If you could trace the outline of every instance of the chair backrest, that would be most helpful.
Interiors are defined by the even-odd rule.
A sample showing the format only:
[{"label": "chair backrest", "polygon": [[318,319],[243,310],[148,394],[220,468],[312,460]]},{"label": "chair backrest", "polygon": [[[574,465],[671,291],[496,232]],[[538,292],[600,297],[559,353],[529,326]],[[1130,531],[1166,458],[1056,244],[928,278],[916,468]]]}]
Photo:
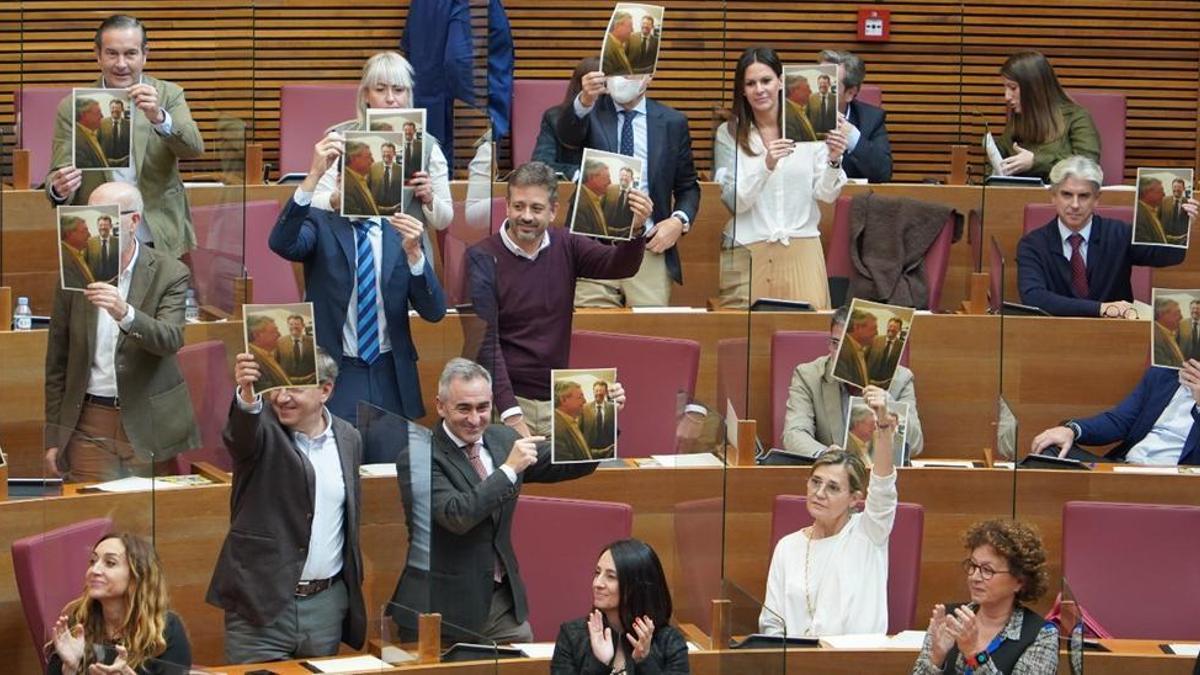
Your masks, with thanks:
[{"label": "chair backrest", "polygon": [[301,294],[292,263],[275,254],[268,246],[269,235],[279,215],[280,207],[276,200],[260,200],[245,203],[245,229],[244,256],[247,273],[253,280],[252,297],[254,303],[267,304],[297,303],[301,301]]},{"label": "chair backrest", "polygon": [[481,222],[468,222],[465,215],[466,208],[455,208],[455,215],[448,228],[437,233],[438,243],[442,257],[443,286],[450,306],[468,302],[469,298],[466,275],[465,263],[466,249],[495,232],[506,217],[506,201],[504,197],[493,197],[490,201],[490,212],[486,230]]},{"label": "chair backrest", "polygon": [[234,464],[223,444],[222,433],[227,416],[230,394],[235,384],[227,364],[227,354],[224,342],[217,339],[183,346],[177,353],[178,362],[188,388],[196,420],[200,430],[202,445],[175,456],[174,472],[180,474],[190,473],[192,462],[205,461],[231,472]]},{"label": "chair backrest", "polygon": [[[889,542],[887,598],[888,610],[888,634],[894,634],[914,626],[922,556],[924,509],[920,504],[898,503],[896,516]],[[776,545],[782,537],[810,525],[813,520],[806,507],[806,497],[797,495],[776,495],[773,505],[771,547],[768,555],[773,554]]]},{"label": "chair backrest", "polygon": [[867,104],[882,108],[882,91],[880,87],[876,85],[862,85],[856,98]]},{"label": "chair backrest", "polygon": [[51,167],[53,137],[59,103],[66,97],[71,95],[71,87],[34,86],[24,85],[14,91],[14,111],[17,118],[18,132],[17,147],[29,150],[30,154],[29,174],[31,182],[35,185],[43,182]]},{"label": "chair backrest", "polygon": [[44,670],[46,665],[43,647],[49,638],[50,630],[67,603],[80,595],[92,550],[97,541],[112,529],[112,519],[105,517],[83,521],[35,535],[16,540],[12,544],[12,558],[17,587],[32,641]]},{"label": "chair backrest", "polygon": [[1064,504],[1062,518],[1063,540],[1062,563],[1063,573],[1077,601],[1096,621],[1116,638],[1200,641],[1200,564],[1200,540],[1193,534],[1200,530],[1200,507],[1104,502],[1071,501]]},{"label": "chair backrest", "polygon": [[829,333],[821,331],[776,331],[771,337],[771,354],[770,387],[772,423],[772,439],[773,447],[781,448],[785,414],[790,382],[795,368],[799,364],[808,362],[828,353]]},{"label": "chair backrest", "polygon": [[280,87],[280,129],[279,176],[294,173],[303,174],[307,173],[311,160],[314,145],[332,125],[357,117],[357,83],[314,83],[310,84],[285,84]]},{"label": "chair backrest", "polygon": [[693,397],[699,366],[700,344],[692,340],[584,331],[573,331],[569,364],[571,368],[617,368],[617,378],[628,391],[637,393],[637,403],[627,407],[618,414],[618,457],[643,457],[652,454],[669,454],[674,452],[676,422],[681,394],[689,400]]},{"label": "chair backrest", "polygon": [[592,605],[591,580],[597,558],[605,545],[632,536],[633,507],[622,503],[542,497],[522,495],[518,500],[513,519],[512,541],[526,588],[530,621],[535,641],[549,641],[554,639],[562,623],[585,614]]},{"label": "chair backrest", "polygon": [[[833,226],[826,258],[827,274],[831,277],[841,277],[852,280],[857,277],[857,272],[852,263],[850,251],[850,237],[851,197],[839,197],[835,205]],[[956,215],[952,212],[948,216],[945,224],[925,254],[925,272],[928,292],[927,301],[929,310],[935,311],[939,309],[942,289],[948,268]]]},{"label": "chair backrest", "polygon": [[[1026,234],[1056,218],[1057,213],[1054,205],[1047,203],[1026,204],[1024,214],[1023,233]],[[1151,300],[1152,277],[1153,269],[1145,266],[1133,266],[1131,272],[1131,282],[1134,299],[1147,303]],[[1095,214],[1105,218],[1115,219],[1128,223],[1132,223],[1134,216],[1134,210],[1132,205],[1124,206],[1108,206],[1102,205],[1096,207]]]},{"label": "chair backrest", "polygon": [[1095,124],[1101,139],[1100,164],[1104,174],[1104,185],[1118,185],[1123,183],[1125,158],[1127,106],[1125,94],[1117,92],[1067,90],[1068,95],[1089,112]]},{"label": "chair backrest", "polygon": [[561,103],[566,93],[569,80],[517,79],[513,81],[512,112],[512,149],[513,165],[518,166],[530,161],[540,129],[542,117],[546,110]]}]

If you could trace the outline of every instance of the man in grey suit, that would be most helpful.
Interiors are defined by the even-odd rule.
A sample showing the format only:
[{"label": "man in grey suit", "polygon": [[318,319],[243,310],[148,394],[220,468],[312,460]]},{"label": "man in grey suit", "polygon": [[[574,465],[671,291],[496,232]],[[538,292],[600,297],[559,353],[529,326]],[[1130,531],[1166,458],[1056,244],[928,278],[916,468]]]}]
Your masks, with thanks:
[{"label": "man in grey suit", "polygon": [[626,46],[626,51],[634,74],[652,74],[655,70],[659,46],[659,35],[655,28],[655,18],[649,15],[644,15],[641,21],[640,31],[631,35]]},{"label": "man in grey suit", "polygon": [[107,183],[92,191],[91,204],[119,204],[121,211],[120,257],[116,283],[92,282],[82,292],[57,290],[48,333],[45,367],[46,473],[65,476],[70,481],[106,481],[134,474],[146,476],[177,454],[201,445],[189,394],[175,355],[183,344],[184,308],[190,273],[183,264],[158,251],[139,245],[132,236],[143,219],[142,197],[135,186],[125,183]]},{"label": "man in grey suit", "polygon": [[593,383],[593,400],[585,405],[582,412],[580,426],[591,448],[605,449],[615,444],[615,407],[609,395],[607,382],[601,380]]},{"label": "man in grey suit", "polygon": [[1174,243],[1182,243],[1187,240],[1189,224],[1189,215],[1183,208],[1188,198],[1186,194],[1187,182],[1181,178],[1177,178],[1172,181],[1172,193],[1162,201],[1161,209],[1163,226],[1168,237],[1175,237]]},{"label": "man in grey suit", "polygon": [[[439,378],[437,409],[442,421],[433,431],[429,498],[414,490],[411,481],[399,481],[410,540],[405,568],[395,591],[389,613],[400,629],[402,638],[411,637],[417,613],[441,612],[444,637],[456,627],[501,643],[532,641],[525,590],[512,544],[511,531],[513,515],[522,485],[527,482],[554,482],[583,477],[595,471],[596,463],[550,464],[550,448],[542,436],[523,437],[504,424],[492,424],[492,380],[486,369],[465,358],[450,359]],[[430,513],[430,522],[424,526],[414,522],[414,513]],[[613,397],[619,407],[625,398],[618,384],[613,385]],[[425,498],[429,504],[413,502]]]},{"label": "man in grey suit", "polygon": [[98,88],[119,88],[128,91],[131,102],[132,167],[83,173],[72,161],[72,97],[67,96],[58,107],[52,146],[51,170],[45,181],[47,195],[53,204],[87,204],[91,191],[106,181],[120,181],[135,184],[149,199],[137,237],[144,243],[152,243],[158,250],[178,259],[197,244],[185,191],[177,161],[196,158],[203,154],[204,144],[197,125],[192,118],[183,90],[176,84],[142,74],[148,54],[146,29],[137,18],[125,15],[112,15],[100,24],[94,37],[95,53],[102,75],[91,85]]},{"label": "man in grey suit", "polygon": [[223,438],[234,460],[230,528],[220,553],[205,600],[225,611],[225,662],[233,664],[335,655],[341,642],[361,650],[366,636],[366,614],[362,591],[363,567],[358,535],[361,504],[359,468],[363,447],[358,431],[326,409],[337,375],[337,363],[320,349],[317,353],[319,387],[279,389],[257,397],[253,391],[261,370],[251,353],[238,354],[235,369],[237,389]]},{"label": "man in grey suit", "polygon": [[[842,328],[847,319],[848,309],[844,306],[835,311],[831,322],[829,354],[796,366],[789,389],[782,440],[784,451],[815,459],[831,446],[842,442],[845,432],[846,411],[850,396],[861,393],[832,378],[833,356],[837,351]],[[887,391],[890,399],[908,404],[908,432],[906,438],[909,456],[919,455],[923,448],[923,436],[916,406],[916,399],[912,372],[903,366],[898,366]]]},{"label": "man in grey suit", "polygon": [[869,349],[867,359],[869,383],[885,389],[889,386],[904,347],[904,340],[901,334],[903,323],[901,319],[893,317],[888,322],[885,334],[876,337]]}]

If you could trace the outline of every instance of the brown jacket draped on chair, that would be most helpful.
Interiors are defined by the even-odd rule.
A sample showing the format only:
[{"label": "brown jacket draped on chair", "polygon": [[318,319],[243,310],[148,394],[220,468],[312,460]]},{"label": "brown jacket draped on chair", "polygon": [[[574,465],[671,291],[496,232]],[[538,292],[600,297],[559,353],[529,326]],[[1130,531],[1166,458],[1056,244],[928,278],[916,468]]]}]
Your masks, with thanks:
[{"label": "brown jacket draped on chair", "polygon": [[[854,197],[851,204],[850,223],[850,258],[856,274],[850,281],[849,298],[858,298],[923,309],[928,305],[928,285],[924,267],[925,255],[938,236],[952,211],[951,207],[907,198],[889,197],[871,193]],[[961,234],[956,225],[955,240]]]}]

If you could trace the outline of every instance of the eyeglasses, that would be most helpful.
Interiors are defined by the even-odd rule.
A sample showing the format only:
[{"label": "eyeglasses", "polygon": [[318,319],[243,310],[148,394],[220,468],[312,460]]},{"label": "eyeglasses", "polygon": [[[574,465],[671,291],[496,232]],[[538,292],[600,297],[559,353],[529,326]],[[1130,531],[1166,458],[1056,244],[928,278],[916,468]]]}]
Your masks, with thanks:
[{"label": "eyeglasses", "polygon": [[1111,305],[1104,307],[1104,318],[1138,318],[1138,309],[1135,307],[1127,307],[1123,310],[1119,307],[1115,305]]},{"label": "eyeglasses", "polygon": [[988,566],[975,563],[971,558],[962,560],[962,567],[968,578],[978,572],[981,579],[985,581],[989,581],[997,574],[1011,573],[1011,570],[996,570]]},{"label": "eyeglasses", "polygon": [[835,483],[825,481],[821,478],[817,476],[811,476],[807,483],[809,491],[815,494],[820,492],[823,488],[827,496],[834,497],[839,496],[843,491],[843,487]]}]

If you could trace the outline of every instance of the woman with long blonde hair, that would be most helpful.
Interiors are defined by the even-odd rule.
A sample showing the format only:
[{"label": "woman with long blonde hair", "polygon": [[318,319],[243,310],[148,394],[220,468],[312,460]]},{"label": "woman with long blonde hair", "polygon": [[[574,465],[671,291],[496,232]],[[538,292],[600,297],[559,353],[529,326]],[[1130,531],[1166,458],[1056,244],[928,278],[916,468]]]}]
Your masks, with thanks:
[{"label": "woman with long blonde hair", "polygon": [[168,672],[168,665],[191,668],[191,648],[182,621],[169,607],[166,583],[156,551],[144,538],[130,533],[110,533],[101,538],[93,548],[82,595],[67,605],[53,627],[51,640],[45,647],[48,654],[47,672],[53,675],[71,675],[86,673],[90,675],[145,675]]}]

